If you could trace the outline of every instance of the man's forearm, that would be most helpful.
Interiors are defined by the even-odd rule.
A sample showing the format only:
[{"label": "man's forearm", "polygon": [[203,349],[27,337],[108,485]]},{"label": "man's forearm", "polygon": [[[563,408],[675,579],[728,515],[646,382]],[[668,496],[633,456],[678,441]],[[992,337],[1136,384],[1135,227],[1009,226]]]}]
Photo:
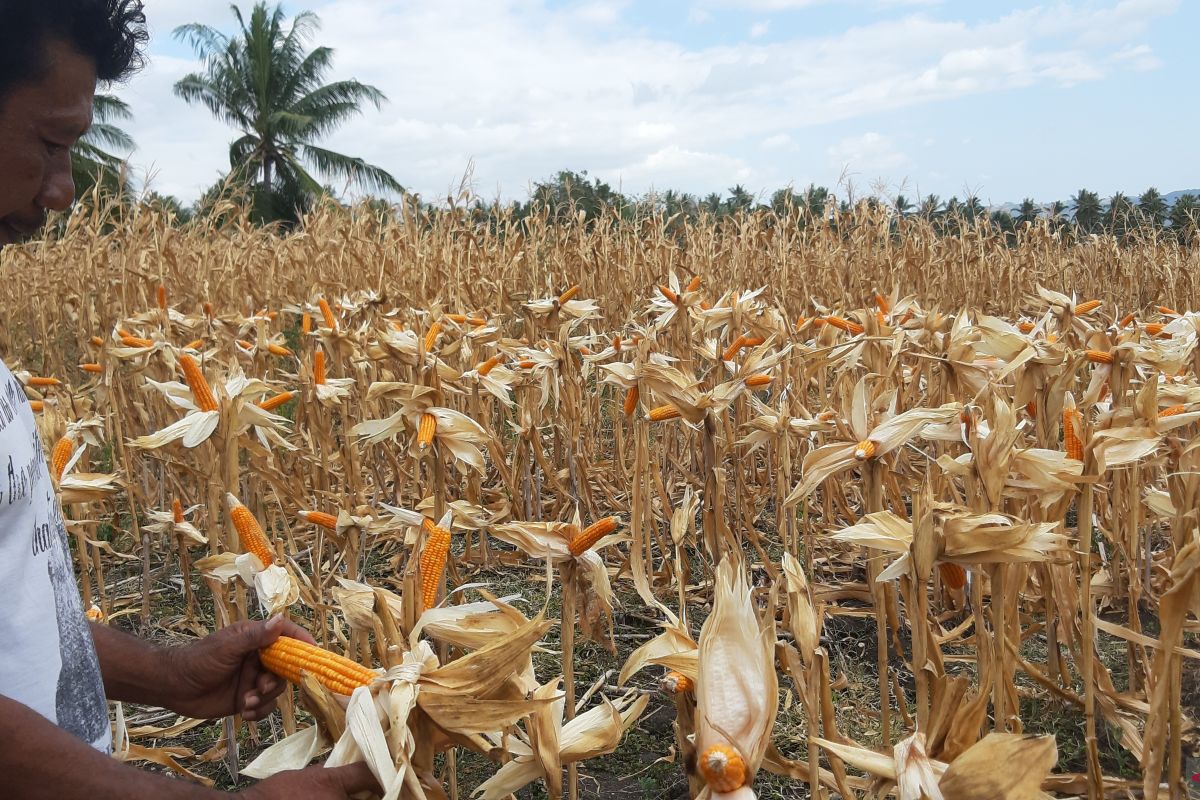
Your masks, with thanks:
[{"label": "man's forearm", "polygon": [[55,725],[25,705],[0,695],[0,794],[13,800],[211,800],[223,796],[218,792],[190,783],[142,771],[122,763],[98,751]]},{"label": "man's forearm", "polygon": [[175,696],[169,649],[157,646],[99,623],[91,623],[91,629],[108,699],[170,708]]}]

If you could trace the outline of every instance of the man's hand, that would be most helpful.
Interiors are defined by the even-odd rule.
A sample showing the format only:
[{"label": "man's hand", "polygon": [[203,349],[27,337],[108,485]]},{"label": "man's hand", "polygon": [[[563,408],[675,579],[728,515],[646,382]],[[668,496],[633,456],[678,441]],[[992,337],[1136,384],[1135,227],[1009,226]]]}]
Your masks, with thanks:
[{"label": "man's hand", "polygon": [[245,720],[254,721],[266,718],[273,710],[287,683],[263,668],[258,655],[259,649],[273,643],[280,635],[316,643],[305,630],[280,615],[265,622],[255,621],[237,622],[193,644],[167,651],[169,655],[171,698],[170,709],[195,718],[208,719],[240,714]]},{"label": "man's hand", "polygon": [[240,794],[248,800],[294,800],[299,797],[308,800],[345,800],[358,792],[371,791],[379,792],[381,788],[364,762],[337,768],[311,767],[301,770],[281,772],[260,782]]}]

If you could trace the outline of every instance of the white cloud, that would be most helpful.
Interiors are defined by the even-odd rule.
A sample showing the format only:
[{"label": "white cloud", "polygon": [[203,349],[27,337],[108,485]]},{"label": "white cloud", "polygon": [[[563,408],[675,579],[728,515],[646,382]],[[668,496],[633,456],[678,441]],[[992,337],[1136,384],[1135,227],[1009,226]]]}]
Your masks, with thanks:
[{"label": "white cloud", "polygon": [[897,149],[891,139],[876,132],[868,132],[861,135],[843,139],[830,146],[827,151],[831,167],[868,178],[875,178],[902,169],[910,163],[908,157]]},{"label": "white cloud", "polygon": [[768,33],[770,25],[768,21],[759,21],[752,25],[749,31],[749,36],[752,38],[760,38]]},{"label": "white cloud", "polygon": [[[789,170],[774,161],[793,150],[801,132],[901,109],[974,95],[1037,86],[1067,86],[1117,72],[1151,68],[1158,63],[1144,36],[1149,22],[1176,9],[1171,0],[1125,0],[1098,7],[1092,2],[1039,6],[970,24],[916,14],[857,25],[835,35],[690,48],[679,40],[684,31],[633,29],[625,21],[628,2],[600,0],[552,8],[543,0],[449,0],[439,3],[406,3],[399,0],[321,0],[312,7],[324,22],[315,42],[336,48],[334,79],[352,77],[379,86],[391,100],[379,113],[370,108],[328,138],[328,147],[365,158],[390,170],[404,186],[435,197],[457,182],[472,161],[477,185],[485,195],[498,188],[508,197],[522,196],[530,183],[564,168],[584,170],[634,192],[655,184],[700,192],[748,181],[787,180]],[[130,129],[139,144],[133,163],[156,171],[156,188],[192,200],[227,166],[231,131],[199,107],[191,108],[171,95],[172,82],[196,67],[164,33],[190,19],[231,30],[227,0],[156,0],[149,10],[156,35],[150,68],[122,92],[138,115]],[[885,172],[907,166],[906,159],[885,136],[866,134],[816,147],[860,170]],[[758,12],[805,6],[812,0],[734,0]],[[707,20],[709,11],[693,4],[688,13],[694,24]]]}]

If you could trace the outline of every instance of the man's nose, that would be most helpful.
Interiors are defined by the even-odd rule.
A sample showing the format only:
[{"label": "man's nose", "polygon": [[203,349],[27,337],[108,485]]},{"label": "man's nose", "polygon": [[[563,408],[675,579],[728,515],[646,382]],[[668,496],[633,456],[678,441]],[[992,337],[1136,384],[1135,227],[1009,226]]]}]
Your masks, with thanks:
[{"label": "man's nose", "polygon": [[56,211],[65,211],[70,208],[75,198],[75,187],[72,173],[70,152],[66,151],[61,157],[55,159],[46,174],[37,201],[38,205],[43,208]]}]

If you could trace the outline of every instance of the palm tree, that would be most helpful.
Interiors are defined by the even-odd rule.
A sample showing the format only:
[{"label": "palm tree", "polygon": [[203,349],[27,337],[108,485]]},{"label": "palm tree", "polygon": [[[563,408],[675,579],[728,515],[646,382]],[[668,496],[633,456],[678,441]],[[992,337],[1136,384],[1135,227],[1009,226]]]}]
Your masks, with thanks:
[{"label": "palm tree", "polygon": [[98,183],[109,194],[119,194],[124,187],[126,161],[124,157],[112,154],[111,150],[130,152],[135,148],[133,139],[118,126],[118,122],[131,120],[133,116],[128,104],[115,96],[107,94],[96,94],[94,100],[93,124],[77,142],[72,151],[72,172],[77,195],[81,196]]},{"label": "palm tree", "polygon": [[1117,192],[1109,199],[1108,208],[1105,214],[1108,229],[1114,236],[1125,237],[1133,226],[1135,209],[1132,200],[1121,192]]},{"label": "palm tree", "polygon": [[938,195],[934,194],[928,194],[920,203],[918,214],[922,217],[928,220],[938,215],[942,204]]},{"label": "palm tree", "polygon": [[1153,227],[1161,229],[1167,217],[1168,207],[1163,197],[1156,188],[1151,187],[1138,197],[1138,210],[1142,216],[1144,221]]},{"label": "palm tree", "polygon": [[898,194],[893,201],[893,206],[897,214],[902,217],[909,215],[912,211],[914,207],[913,203],[903,194]]},{"label": "palm tree", "polygon": [[1015,218],[1016,223],[1021,224],[1033,224],[1039,218],[1042,210],[1032,198],[1026,197],[1020,204],[1017,209],[1017,214]]},{"label": "palm tree", "polygon": [[1074,205],[1075,215],[1075,225],[1082,233],[1092,233],[1097,231],[1101,221],[1102,210],[1099,195],[1095,192],[1082,188],[1071,200]]},{"label": "palm tree", "polygon": [[748,212],[752,210],[755,202],[754,195],[750,193],[747,189],[740,184],[729,188],[730,197],[727,201],[727,206],[730,213],[735,214],[739,212]]},{"label": "palm tree", "polygon": [[361,110],[365,102],[379,108],[386,98],[377,88],[352,80],[323,83],[323,77],[331,67],[333,52],[329,47],[306,48],[320,21],[311,11],[298,14],[288,27],[281,5],[269,11],[265,2],[256,3],[247,21],[236,6],[230,6],[241,30],[231,38],[211,27],[195,23],[181,26],[173,32],[176,38],[189,43],[205,63],[203,72],[188,74],[174,85],[175,94],[189,103],[199,103],[243,134],[230,145],[230,166],[238,177],[256,186],[255,208],[263,218],[291,217],[301,205],[323,192],[322,186],[306,168],[308,164],[327,179],[354,181],[368,190],[402,192],[400,184],[386,170],[320,146],[316,142]]},{"label": "palm tree", "polygon": [[1176,198],[1169,215],[1170,226],[1180,241],[1184,243],[1190,241],[1200,228],[1200,197],[1189,193],[1185,193]]}]

